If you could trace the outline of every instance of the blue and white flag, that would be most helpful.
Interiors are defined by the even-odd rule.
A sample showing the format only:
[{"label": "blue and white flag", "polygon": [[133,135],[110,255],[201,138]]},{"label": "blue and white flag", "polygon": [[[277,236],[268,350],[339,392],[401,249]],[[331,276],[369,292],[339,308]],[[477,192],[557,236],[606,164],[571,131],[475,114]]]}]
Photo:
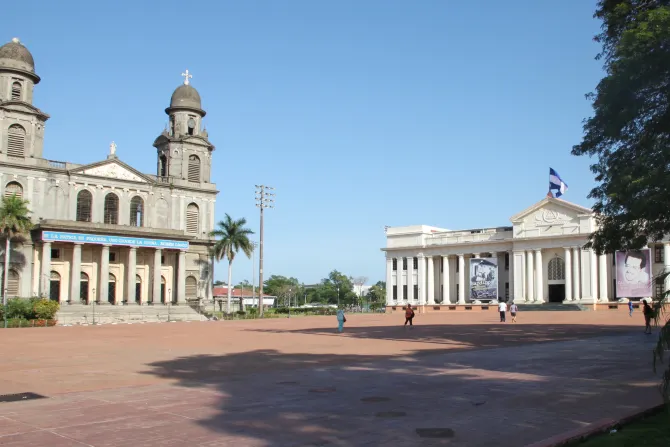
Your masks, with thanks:
[{"label": "blue and white flag", "polygon": [[568,185],[561,179],[559,175],[554,169],[550,168],[549,183],[549,191],[556,190],[556,198],[561,196],[568,190]]}]

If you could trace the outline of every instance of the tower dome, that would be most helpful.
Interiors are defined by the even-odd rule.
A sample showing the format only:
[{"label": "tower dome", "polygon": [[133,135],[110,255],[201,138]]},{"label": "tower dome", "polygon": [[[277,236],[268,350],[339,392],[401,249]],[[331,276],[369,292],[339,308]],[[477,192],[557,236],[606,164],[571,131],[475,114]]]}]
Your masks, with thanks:
[{"label": "tower dome", "polygon": [[171,97],[170,108],[184,108],[201,109],[201,99],[199,94],[195,88],[190,85],[184,84],[175,89]]},{"label": "tower dome", "polygon": [[32,55],[28,49],[20,42],[18,38],[14,38],[12,41],[0,47],[0,70],[3,69],[15,70],[33,75],[31,76],[36,78],[35,71],[34,60]]}]

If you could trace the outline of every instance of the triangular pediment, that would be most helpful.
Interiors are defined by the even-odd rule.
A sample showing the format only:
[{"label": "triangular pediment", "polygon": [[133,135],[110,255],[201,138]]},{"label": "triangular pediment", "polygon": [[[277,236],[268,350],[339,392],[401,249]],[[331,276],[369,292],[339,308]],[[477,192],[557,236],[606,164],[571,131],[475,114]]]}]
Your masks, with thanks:
[{"label": "triangular pediment", "polygon": [[513,216],[510,219],[512,223],[527,221],[530,216],[535,221],[549,223],[570,220],[578,216],[587,214],[589,215],[593,213],[591,209],[565,201],[560,199],[548,197]]},{"label": "triangular pediment", "polygon": [[71,174],[77,174],[136,182],[141,183],[149,183],[153,181],[150,178],[133,168],[117,159],[111,159],[103,161],[79,167],[71,171]]},{"label": "triangular pediment", "polygon": [[510,218],[513,225],[515,238],[524,238],[557,236],[578,235],[592,231],[591,218],[593,214],[593,210],[559,199],[548,197]]},{"label": "triangular pediment", "polygon": [[49,118],[49,115],[41,111],[41,110],[26,102],[13,100],[15,101],[8,101],[0,102],[0,108],[11,112],[22,113],[33,115],[36,115],[45,120]]}]

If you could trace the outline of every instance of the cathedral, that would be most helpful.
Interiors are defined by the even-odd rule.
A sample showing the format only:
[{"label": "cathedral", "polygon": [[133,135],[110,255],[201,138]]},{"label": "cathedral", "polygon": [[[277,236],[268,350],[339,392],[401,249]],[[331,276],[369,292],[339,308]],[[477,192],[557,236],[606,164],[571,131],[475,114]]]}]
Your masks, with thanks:
[{"label": "cathedral", "polygon": [[27,201],[34,227],[30,234],[12,244],[7,292],[8,298],[39,296],[59,301],[62,309],[100,304],[100,310],[114,306],[163,306],[211,299],[211,265],[208,251],[214,241],[208,236],[214,225],[217,188],[211,181],[212,156],[215,148],[201,122],[205,114],[198,91],[190,84],[191,75],[186,70],[183,84],[175,88],[166,111],[170,124],[153,142],[156,152],[156,172],[148,174],[126,164],[117,156],[115,143],[111,144],[106,159],[83,165],[46,158],[44,151],[45,128],[49,115],[34,105],[34,90],[40,79],[36,72],[32,53],[16,38],[0,47],[0,194],[7,196],[15,195]]}]

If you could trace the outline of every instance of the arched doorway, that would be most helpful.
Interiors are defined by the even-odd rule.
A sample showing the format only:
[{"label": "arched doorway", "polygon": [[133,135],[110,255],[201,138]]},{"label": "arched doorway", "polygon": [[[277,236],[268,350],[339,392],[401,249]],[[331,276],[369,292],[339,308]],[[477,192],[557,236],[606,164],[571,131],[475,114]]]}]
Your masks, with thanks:
[{"label": "arched doorway", "polygon": [[142,280],[140,275],[136,275],[135,294],[135,300],[137,304],[141,303],[142,293]]},{"label": "arched doorway", "polygon": [[161,281],[160,298],[160,302],[165,304],[166,302],[166,280],[164,276],[161,276]]},{"label": "arched doorway", "polygon": [[55,271],[50,271],[50,290],[49,299],[60,302],[61,277],[59,273]]},{"label": "arched doorway", "polygon": [[82,303],[89,304],[89,276],[85,273],[81,271],[80,278],[80,300]]},{"label": "arched doorway", "polygon": [[111,304],[115,304],[116,292],[116,277],[112,274],[110,272],[108,281],[108,302]]},{"label": "arched doorway", "polygon": [[562,303],[565,299],[565,263],[563,259],[557,256],[549,261],[548,266],[548,273],[547,277],[548,289],[548,301],[551,303]]}]

